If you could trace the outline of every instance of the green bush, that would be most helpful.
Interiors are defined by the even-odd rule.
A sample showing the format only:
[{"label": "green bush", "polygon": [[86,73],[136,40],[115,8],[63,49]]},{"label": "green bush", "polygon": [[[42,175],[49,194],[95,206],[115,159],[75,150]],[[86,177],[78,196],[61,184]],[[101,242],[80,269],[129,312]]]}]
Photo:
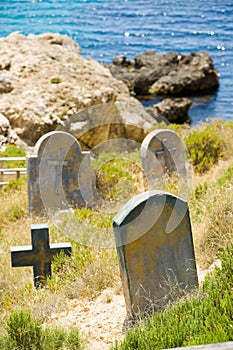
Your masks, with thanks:
[{"label": "green bush", "polygon": [[[24,157],[26,156],[26,152],[21,148],[16,146],[17,145],[8,145],[4,151],[0,153],[0,157]],[[26,167],[26,161],[8,161],[3,163],[4,167],[4,168],[21,167]]]},{"label": "green bush", "polygon": [[231,182],[232,184],[233,180],[233,165],[230,165],[227,169],[222,176],[223,177],[218,178],[217,182],[218,182],[220,186],[224,187],[225,186],[229,183]]},{"label": "green bush", "polygon": [[22,219],[20,218],[26,217],[27,213],[26,213],[24,208],[23,208],[18,204],[13,204],[11,208],[9,210],[7,214],[7,220],[9,220],[9,222],[17,222],[15,221]]},{"label": "green bush", "polygon": [[223,157],[224,153],[224,142],[216,132],[214,124],[210,124],[205,126],[201,130],[196,129],[189,133],[187,137],[184,140],[187,149],[188,155],[196,171],[200,173],[203,173],[207,171]]},{"label": "green bush", "polygon": [[24,350],[38,349],[41,347],[42,339],[42,327],[39,321],[35,320],[32,320],[30,313],[27,311],[16,311],[10,316],[7,322],[7,331],[10,338],[15,347]]},{"label": "green bush", "polygon": [[8,145],[5,150],[6,151],[1,152],[0,155],[2,157],[24,157],[26,155],[25,151],[21,148],[15,145]]},{"label": "green bush", "polygon": [[79,331],[77,329],[73,329],[68,333],[61,329],[56,328],[48,329],[43,330],[41,323],[37,320],[32,319],[31,315],[29,311],[17,311],[12,313],[7,322],[7,336],[0,338],[0,350],[56,350],[60,349],[73,350],[80,350],[82,347]]},{"label": "green bush", "polygon": [[62,80],[58,77],[53,77],[55,78],[51,78],[50,81],[51,84],[58,84],[62,82]]},{"label": "green bush", "polygon": [[26,177],[25,175],[21,175],[19,179],[10,179],[8,183],[1,189],[0,188],[0,193],[5,193],[11,191],[20,191],[22,189],[26,182]]}]

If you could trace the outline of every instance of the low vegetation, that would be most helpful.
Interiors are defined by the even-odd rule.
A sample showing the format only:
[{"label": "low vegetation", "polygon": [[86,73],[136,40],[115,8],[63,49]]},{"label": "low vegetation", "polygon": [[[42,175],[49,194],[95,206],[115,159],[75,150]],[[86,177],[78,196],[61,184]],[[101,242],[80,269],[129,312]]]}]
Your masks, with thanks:
[{"label": "low vegetation", "polygon": [[[5,150],[5,151],[0,152],[0,157],[24,157],[26,156],[26,152],[22,149],[14,145],[8,145]],[[26,167],[26,161],[22,160],[23,161],[7,161],[3,162],[3,167],[6,168],[13,168]]]},{"label": "low vegetation", "polygon": [[[78,329],[60,329],[49,326],[50,314],[66,309],[67,305],[64,301],[76,298],[93,300],[106,288],[116,285],[120,280],[112,227],[112,219],[122,204],[134,195],[147,190],[147,182],[141,168],[139,151],[126,154],[104,153],[93,161],[96,177],[96,190],[99,196],[101,205],[95,208],[75,208],[71,219],[65,217],[59,224],[49,218],[29,217],[27,205],[27,190],[26,179],[12,180],[0,193],[1,206],[0,213],[0,349],[75,349],[86,348]],[[233,340],[232,307],[233,267],[233,208],[232,204],[233,192],[233,140],[232,136],[233,122],[214,121],[194,128],[172,125],[167,127],[177,132],[184,141],[187,161],[193,170],[187,179],[186,198],[189,204],[197,263],[201,269],[207,268],[217,259],[222,258],[222,269],[219,268],[207,278],[197,294],[188,297],[177,305],[170,305],[163,313],[155,315],[146,322],[128,333],[122,343],[115,343],[113,350],[163,348],[229,340]],[[30,224],[49,222],[51,243],[70,241],[72,245],[72,256],[59,255],[54,260],[52,267],[52,278],[48,279],[45,288],[35,290],[33,286],[32,267],[11,268],[10,253],[10,246],[30,245]],[[175,176],[165,176],[161,189],[181,196],[179,179]],[[22,150],[15,147],[13,151],[6,150],[1,156],[23,155]],[[16,328],[20,335],[16,336]]]},{"label": "low vegetation", "polygon": [[0,348],[3,350],[23,349],[24,350],[55,350],[59,349],[74,350],[78,350],[82,348],[82,344],[79,333],[78,329],[72,329],[68,332],[57,328],[51,329],[43,329],[42,324],[37,320],[32,318],[29,311],[16,311],[11,314],[7,320],[7,327],[6,325],[7,334],[0,339]]},{"label": "low vegetation", "polygon": [[117,343],[110,349],[115,350],[140,350],[163,349],[190,346],[200,344],[207,344],[231,341],[233,338],[233,319],[232,315],[233,301],[232,295],[233,281],[233,244],[221,255],[222,268],[216,268],[214,273],[208,275],[201,288],[196,295],[191,296],[185,298],[174,305],[168,306],[165,311],[155,314],[143,324],[137,326],[127,334],[122,343]]}]

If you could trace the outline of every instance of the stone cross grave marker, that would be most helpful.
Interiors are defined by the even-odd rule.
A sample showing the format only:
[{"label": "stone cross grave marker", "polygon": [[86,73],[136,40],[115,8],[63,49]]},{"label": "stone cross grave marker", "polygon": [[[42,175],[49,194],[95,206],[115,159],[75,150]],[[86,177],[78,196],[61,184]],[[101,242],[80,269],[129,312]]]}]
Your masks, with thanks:
[{"label": "stone cross grave marker", "polygon": [[114,218],[113,223],[114,233],[117,249],[128,320],[132,320],[138,317],[143,317],[152,311],[158,311],[164,307],[168,301],[172,299],[173,292],[178,297],[180,293],[198,286],[198,282],[189,213],[187,202],[166,192],[154,190],[141,193],[126,203]]},{"label": "stone cross grave marker", "polygon": [[182,178],[186,178],[185,157],[184,146],[182,141],[178,135],[173,131],[165,129],[159,129],[153,131],[146,136],[142,143],[141,148],[141,156],[143,168],[148,181],[148,188],[153,189],[157,185],[162,183],[165,174],[175,173]]},{"label": "stone cross grave marker", "polygon": [[51,276],[51,263],[55,255],[63,252],[67,255],[71,255],[71,244],[67,243],[49,244],[49,232],[47,224],[35,224],[31,226],[31,234],[32,246],[11,247],[11,257],[12,267],[33,266],[34,284],[36,288],[44,284],[46,277]]},{"label": "stone cross grave marker", "polygon": [[90,152],[81,152],[80,146],[76,138],[71,134],[61,131],[55,131],[46,134],[39,139],[35,146],[35,150],[33,155],[27,157],[28,200],[29,204],[29,210],[30,214],[42,215],[46,212],[53,213],[59,210],[68,210],[71,206],[80,207],[92,203],[93,199],[92,178],[92,173],[90,163]]}]

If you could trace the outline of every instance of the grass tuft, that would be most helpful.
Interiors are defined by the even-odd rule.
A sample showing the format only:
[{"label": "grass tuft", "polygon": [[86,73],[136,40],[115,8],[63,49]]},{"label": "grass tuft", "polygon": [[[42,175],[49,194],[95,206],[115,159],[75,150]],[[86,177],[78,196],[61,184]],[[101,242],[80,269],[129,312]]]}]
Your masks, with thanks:
[{"label": "grass tuft", "polygon": [[16,311],[12,313],[9,317],[7,321],[7,335],[1,338],[0,339],[0,348],[4,350],[12,350],[16,349],[27,350],[55,350],[59,349],[64,350],[81,350],[82,344],[78,330],[74,329],[69,332],[64,331],[66,330],[56,328],[50,329],[43,329],[42,325],[37,319],[33,319],[29,311],[27,309],[22,311]]}]

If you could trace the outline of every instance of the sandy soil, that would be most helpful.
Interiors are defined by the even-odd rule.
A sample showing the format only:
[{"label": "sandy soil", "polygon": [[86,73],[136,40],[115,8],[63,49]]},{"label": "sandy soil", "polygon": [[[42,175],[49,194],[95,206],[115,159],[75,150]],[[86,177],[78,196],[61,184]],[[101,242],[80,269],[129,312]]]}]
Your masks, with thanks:
[{"label": "sandy soil", "polygon": [[48,326],[57,326],[65,328],[76,327],[80,330],[81,335],[85,342],[85,349],[100,350],[108,350],[113,343],[115,339],[119,340],[123,339],[122,327],[126,315],[125,304],[123,294],[118,288],[108,288],[102,292],[100,296],[94,300],[77,300],[79,299],[66,300],[67,306],[67,311],[60,312],[51,314],[50,318],[47,323]]},{"label": "sandy soil", "polygon": [[[121,283],[119,280],[119,284],[114,288],[109,288],[105,290],[95,300],[81,299],[83,300],[73,299],[67,299],[66,302],[67,306],[65,311],[51,314],[50,318],[46,325],[51,326],[57,326],[65,328],[76,327],[80,330],[81,334],[85,341],[85,349],[100,350],[109,350],[115,339],[122,340],[124,336],[122,328],[126,315],[125,303],[121,287]],[[199,283],[203,282],[206,273],[213,270],[215,265],[219,265],[220,261],[217,261],[204,271],[197,266]]]}]

